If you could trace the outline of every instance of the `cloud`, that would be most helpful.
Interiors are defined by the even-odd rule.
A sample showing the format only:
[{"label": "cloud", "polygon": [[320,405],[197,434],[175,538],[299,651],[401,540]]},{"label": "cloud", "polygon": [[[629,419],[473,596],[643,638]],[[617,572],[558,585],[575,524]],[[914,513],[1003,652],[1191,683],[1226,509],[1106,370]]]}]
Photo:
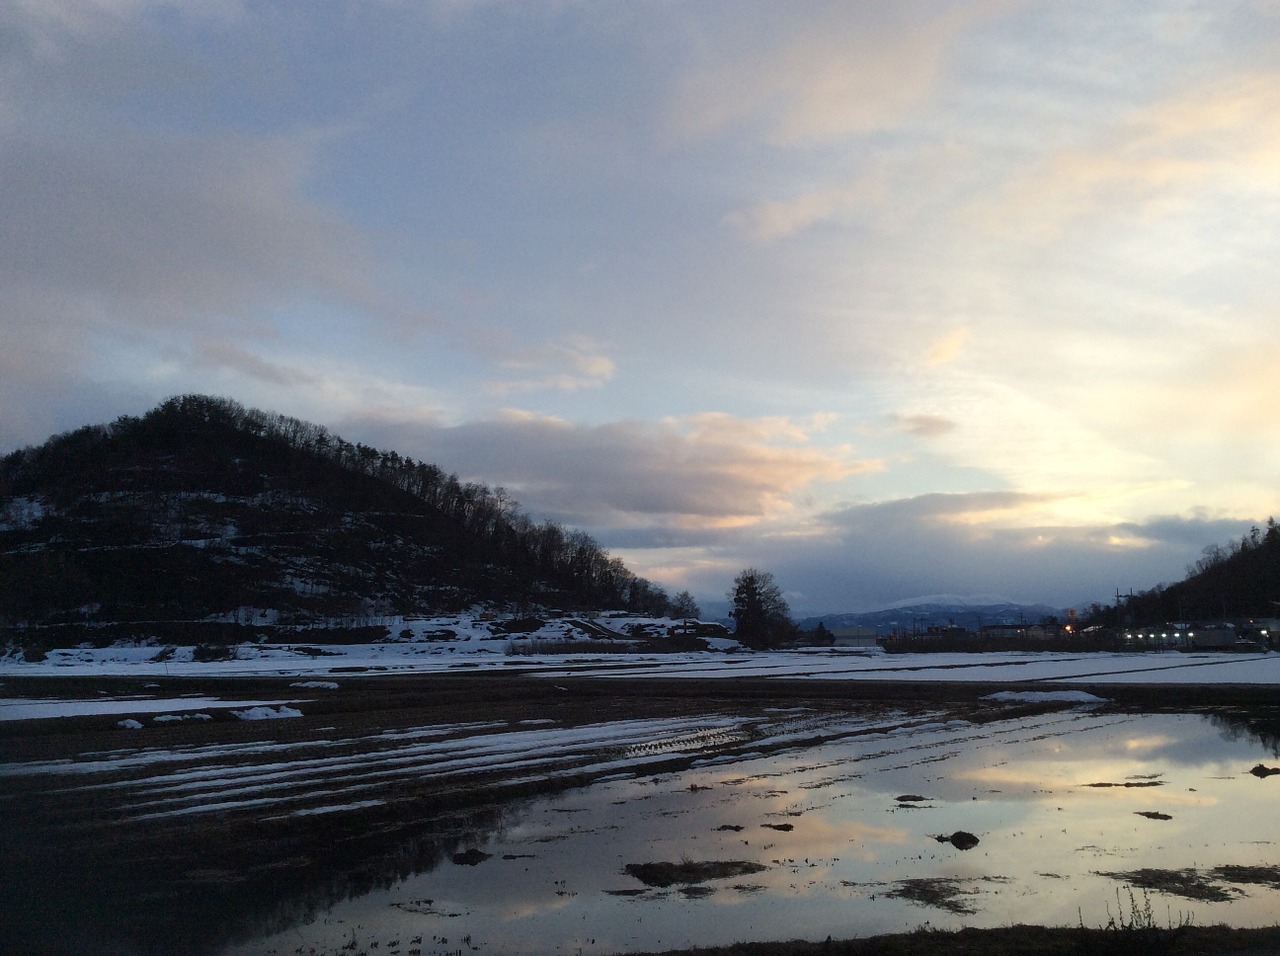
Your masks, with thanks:
[{"label": "cloud", "polygon": [[757,243],[768,243],[794,236],[816,224],[830,219],[846,206],[857,201],[853,190],[827,190],[801,195],[788,200],[769,200],[726,216],[726,222],[737,230],[744,238]]},{"label": "cloud", "polygon": [[58,317],[55,310],[43,310],[36,302],[27,302],[0,321],[0,454],[26,443],[41,441],[49,435],[66,428],[68,422],[83,424],[99,420],[102,400],[85,396],[85,392],[94,392],[95,388],[79,381],[74,370],[91,359],[87,343],[78,338],[65,342],[57,327]]},{"label": "cloud", "polygon": [[1157,527],[1142,514],[1245,515],[1273,501],[1279,468],[1276,305],[1280,79],[1273,63],[1275,27],[1248,5],[1198,5],[1179,18],[1130,3],[1100,25],[1096,9],[1014,2],[629,4],[520,6],[448,0],[427,8],[381,3],[305,12],[273,2],[134,0],[0,3],[5,55],[0,91],[0,444],[6,448],[85,422],[140,412],[174,390],[206,389],[312,421],[513,491],[535,513],[576,525],[719,594],[738,567],[756,563],[826,608],[961,589],[1101,593],[1175,576],[1218,531],[1211,516]]},{"label": "cloud", "polygon": [[[1022,242],[1052,243],[1069,237],[1078,229],[1119,220],[1135,228],[1150,228],[1157,223],[1219,210],[1221,200],[1237,201],[1247,197],[1273,205],[1280,195],[1273,172],[1280,160],[1280,134],[1273,120],[1280,108],[1280,73],[1256,71],[1226,75],[1135,104],[1109,122],[1089,125],[1075,141],[1051,149],[1013,178],[975,221],[998,233],[1018,232]],[[1200,204],[1212,199],[1207,209]]]},{"label": "cloud", "polygon": [[66,45],[79,38],[114,30],[126,19],[147,5],[148,0],[67,0],[54,4],[44,3],[39,0],[13,0],[0,15],[0,24],[22,41],[21,46],[29,56],[42,59],[56,60],[64,56]]},{"label": "cloud", "polygon": [[335,294],[345,299],[364,298],[369,292],[360,272],[363,242],[357,232],[302,196],[310,151],[305,143],[285,138],[260,139],[233,135],[182,137],[106,134],[90,137],[12,137],[0,149],[0,177],[7,185],[0,197],[0,216],[7,224],[0,236],[0,282],[88,309],[107,309],[119,322],[163,325],[236,312],[250,306],[285,302],[301,294]]},{"label": "cloud", "polygon": [[[602,386],[613,378],[616,366],[613,360],[604,354],[596,343],[586,337],[575,337],[563,343],[511,352],[501,359],[501,365],[509,369],[529,373],[522,377],[490,382],[488,388],[498,395],[547,389],[571,391]],[[491,346],[484,351],[493,351]]]},{"label": "cloud", "polygon": [[949,433],[957,427],[957,423],[953,420],[943,416],[927,414],[893,415],[892,420],[896,426],[902,430],[919,437],[931,438],[936,437]]},{"label": "cloud", "polygon": [[925,362],[926,366],[938,366],[950,364],[959,357],[970,336],[970,329],[962,328],[949,333],[932,344],[926,353]]},{"label": "cloud", "polygon": [[1047,524],[1020,526],[1009,518],[1043,503],[1039,497],[1001,491],[966,494],[931,494],[835,509],[813,518],[814,533],[804,537],[751,534],[739,539],[623,542],[629,565],[661,581],[688,588],[705,603],[719,602],[735,572],[746,565],[770,570],[786,593],[796,616],[876,609],[937,593],[1004,595],[1014,601],[1082,609],[1094,602],[1109,603],[1116,591],[1142,590],[1181,579],[1207,543],[1232,541],[1248,531],[1249,522],[1197,512],[1085,527]]},{"label": "cloud", "polygon": [[847,534],[859,535],[878,532],[885,522],[899,522],[905,527],[979,526],[988,523],[992,517],[1013,515],[1031,506],[1041,506],[1048,496],[1023,492],[999,491],[1000,492],[934,493],[870,505],[859,505],[831,512],[826,519]]},{"label": "cloud", "polygon": [[809,5],[803,17],[779,17],[777,8],[737,15],[733,27],[717,23],[718,41],[707,44],[707,57],[682,81],[674,107],[674,126],[686,136],[719,136],[740,127],[763,128],[765,136],[776,145],[802,145],[884,129],[896,125],[935,90],[946,54],[959,34],[990,13],[991,6],[933,3],[924,17],[919,10],[892,4],[822,4]]},{"label": "cloud", "polygon": [[[70,396],[97,380],[103,392],[129,396],[125,411],[135,414],[176,387],[150,378],[157,370],[189,362],[179,388],[188,389],[216,366],[282,385],[305,383],[308,376],[256,361],[236,338],[247,334],[259,337],[271,328],[275,312],[302,301],[334,300],[371,306],[366,314],[390,316],[365,278],[371,269],[359,233],[303,196],[310,148],[290,139],[262,139],[232,135],[172,137],[104,132],[74,138],[28,132],[0,138],[0,278],[0,338],[17,375],[7,381],[21,396],[6,407],[13,410],[39,401],[53,379],[63,381]],[[46,401],[20,419],[10,410],[3,415],[4,444],[41,439],[50,432],[101,416],[100,403]],[[225,390],[217,377],[200,387]]]},{"label": "cloud", "polygon": [[933,494],[845,508],[825,513],[826,535],[798,541],[783,538],[759,539],[748,562],[771,570],[784,588],[803,588],[794,608],[800,614],[881,608],[896,602],[942,591],[964,594],[997,593],[1025,603],[1044,602],[1064,607],[1082,607],[1120,591],[1139,590],[1181,579],[1207,542],[1232,540],[1246,531],[1249,523],[1227,518],[1159,516],[1107,526],[1018,525],[1009,518],[1042,503],[1039,496],[1002,492]]},{"label": "cloud", "polygon": [[881,468],[880,462],[856,458],[848,447],[823,448],[813,442],[807,423],[780,419],[744,419],[718,414],[655,422],[616,422],[588,427],[545,416],[511,411],[500,419],[441,428],[351,420],[341,428],[375,436],[393,447],[432,460],[447,470],[509,488],[528,510],[574,525],[600,530],[642,527],[669,528],[683,533],[757,525],[797,509],[794,498],[816,483],[829,482]]},{"label": "cloud", "polygon": [[[875,211],[900,216],[904,213],[904,197],[894,194],[893,183],[902,173],[900,165],[873,155],[861,158],[856,171],[839,170],[837,184],[807,190],[785,199],[766,200],[735,211],[725,217],[725,222],[750,242],[765,245],[797,236],[817,225]],[[879,225],[888,226],[888,220],[881,220]]]},{"label": "cloud", "polygon": [[227,371],[276,386],[314,388],[321,383],[317,376],[272,362],[230,343],[222,342],[202,342],[196,346],[190,358],[190,367],[197,369],[209,369],[215,371]]}]

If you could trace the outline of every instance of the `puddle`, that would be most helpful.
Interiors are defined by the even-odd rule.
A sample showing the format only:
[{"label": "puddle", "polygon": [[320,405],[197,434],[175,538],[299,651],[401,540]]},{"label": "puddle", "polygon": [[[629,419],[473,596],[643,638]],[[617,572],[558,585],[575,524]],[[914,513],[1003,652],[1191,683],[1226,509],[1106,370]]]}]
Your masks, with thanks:
[{"label": "puddle", "polygon": [[305,924],[224,951],[225,956],[302,953],[615,953],[756,940],[865,936],[930,926],[1105,925],[1119,891],[1149,892],[1156,919],[1188,913],[1198,925],[1271,926],[1280,907],[1280,870],[1274,866],[1280,823],[1274,812],[1280,781],[1254,775],[1249,768],[1276,757],[1269,741],[1216,718],[1192,714],[1123,714],[1080,708],[976,725],[942,719],[653,776],[616,779],[515,808],[499,826],[430,870],[334,905]]}]

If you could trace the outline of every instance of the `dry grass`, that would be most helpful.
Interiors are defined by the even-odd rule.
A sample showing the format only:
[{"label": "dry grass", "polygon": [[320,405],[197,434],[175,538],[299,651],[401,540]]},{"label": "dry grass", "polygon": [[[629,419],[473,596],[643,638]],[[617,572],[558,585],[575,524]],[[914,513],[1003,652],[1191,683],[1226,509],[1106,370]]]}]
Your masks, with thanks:
[{"label": "dry grass", "polygon": [[[1035,926],[1015,926],[1002,928],[947,931],[923,929],[908,933],[849,940],[828,940],[817,942],[740,943],[729,946],[670,951],[661,956],[1117,956],[1130,953],[1145,956],[1222,956],[1261,956],[1280,953],[1280,927],[1257,929],[1230,929],[1222,927],[1187,927],[1157,931],[1142,940],[1140,948],[1122,931],[1103,928],[1050,928]],[[637,956],[658,956],[651,953]]]}]

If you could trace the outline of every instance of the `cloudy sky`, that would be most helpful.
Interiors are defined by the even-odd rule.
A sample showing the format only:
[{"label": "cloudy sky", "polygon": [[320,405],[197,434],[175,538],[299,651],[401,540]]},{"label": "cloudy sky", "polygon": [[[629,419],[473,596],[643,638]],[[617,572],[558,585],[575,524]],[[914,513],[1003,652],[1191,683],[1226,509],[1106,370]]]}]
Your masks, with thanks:
[{"label": "cloudy sky", "polygon": [[14,0],[0,5],[0,453],[196,391],[321,423],[344,437],[432,461],[464,478],[505,486],[529,513],[586,529],[640,574],[713,603],[746,565],[773,571],[797,614],[866,609],[933,593],[990,594],[1073,607],[1180,578],[1206,545],[1230,541],[1280,508],[1280,5],[1274,0],[924,0],[913,2],[351,0],[304,4],[253,0]]}]

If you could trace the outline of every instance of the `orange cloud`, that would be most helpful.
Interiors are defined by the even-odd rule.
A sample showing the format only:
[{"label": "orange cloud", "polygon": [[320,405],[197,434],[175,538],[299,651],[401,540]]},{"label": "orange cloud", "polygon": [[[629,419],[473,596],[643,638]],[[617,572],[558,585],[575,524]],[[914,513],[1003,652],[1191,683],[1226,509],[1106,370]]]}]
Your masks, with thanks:
[{"label": "orange cloud", "polygon": [[966,327],[955,330],[934,342],[927,352],[925,360],[926,364],[931,367],[950,364],[958,358],[969,338],[971,332]]},{"label": "orange cloud", "polygon": [[1050,240],[1081,220],[1120,213],[1150,219],[1179,210],[1205,190],[1221,186],[1230,190],[1280,194],[1273,171],[1280,165],[1280,128],[1273,120],[1280,112],[1280,76],[1268,72],[1231,75],[1208,86],[1188,90],[1134,111],[1090,142],[1053,153],[1008,187],[1003,199],[987,209],[984,217],[991,227],[1001,231],[1010,227]]},{"label": "orange cloud", "polygon": [[881,460],[859,457],[849,445],[819,443],[816,436],[831,424],[828,416],[743,418],[717,412],[650,423],[630,421],[589,426],[509,408],[498,419],[443,428],[406,421],[403,434],[386,442],[431,460],[447,461],[460,475],[507,487],[528,507],[572,524],[591,526],[606,522],[616,527],[721,530],[753,526],[797,511],[799,497],[813,486],[883,469]]}]

